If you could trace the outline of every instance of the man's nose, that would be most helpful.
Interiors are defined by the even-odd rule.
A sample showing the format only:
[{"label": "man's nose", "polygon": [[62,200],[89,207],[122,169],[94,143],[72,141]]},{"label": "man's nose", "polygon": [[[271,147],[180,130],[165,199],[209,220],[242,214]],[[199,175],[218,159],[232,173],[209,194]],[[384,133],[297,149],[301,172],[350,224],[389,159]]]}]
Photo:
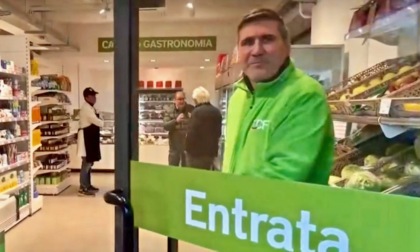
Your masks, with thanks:
[{"label": "man's nose", "polygon": [[252,48],[252,52],[251,50],[252,55],[260,55],[264,53],[264,49],[263,45],[260,40],[257,39],[254,44]]}]

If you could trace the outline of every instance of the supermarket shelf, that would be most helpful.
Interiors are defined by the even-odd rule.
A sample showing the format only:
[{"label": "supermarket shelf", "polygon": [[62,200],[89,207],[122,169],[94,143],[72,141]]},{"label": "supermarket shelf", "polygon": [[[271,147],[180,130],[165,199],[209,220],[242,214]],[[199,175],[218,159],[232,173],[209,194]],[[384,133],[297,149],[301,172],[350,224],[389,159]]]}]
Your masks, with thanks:
[{"label": "supermarket shelf", "polygon": [[25,101],[28,99],[25,97],[1,97],[0,95],[0,100],[5,101],[10,101],[14,100],[12,101],[17,100],[21,101]]},{"label": "supermarket shelf", "polygon": [[38,90],[34,91],[32,95],[38,95],[48,93],[54,92],[55,93],[61,93],[67,95],[70,93],[67,91],[59,90],[49,89],[47,90],[38,88]]},{"label": "supermarket shelf", "polygon": [[77,131],[72,131],[70,132],[62,135],[54,136],[42,136],[41,139],[43,140],[56,139],[65,138],[73,135],[77,133]]},{"label": "supermarket shelf", "polygon": [[20,215],[20,219],[16,221],[15,221],[4,230],[7,231],[11,229],[18,224],[24,220],[28,217],[29,217],[30,213],[30,205],[28,204],[19,209]]},{"label": "supermarket shelf", "polygon": [[42,145],[43,144],[39,144],[31,147],[31,152],[33,153],[39,149]]},{"label": "supermarket shelf", "polygon": [[56,124],[69,123],[72,121],[69,119],[65,119],[67,120],[53,121],[43,121],[35,123],[34,122],[31,126],[31,130],[33,130],[41,126],[42,126],[50,124]]},{"label": "supermarket shelf", "polygon": [[0,167],[0,174],[16,168],[30,163],[29,159],[25,160],[23,160],[7,166],[4,166]]},{"label": "supermarket shelf", "polygon": [[0,123],[13,122],[24,121],[28,121],[28,117],[18,117],[14,118],[2,118],[0,119]]},{"label": "supermarket shelf", "polygon": [[35,158],[36,157],[48,155],[53,154],[58,154],[68,151],[69,147],[67,147],[65,148],[60,150],[54,151],[38,151],[34,153]]},{"label": "supermarket shelf", "polygon": [[360,116],[344,115],[340,115],[334,114],[333,116],[333,120],[338,121],[356,123],[364,124],[377,125],[381,124],[395,126],[400,126],[412,128],[420,128],[420,118],[398,118],[382,117]]},{"label": "supermarket shelf", "polygon": [[[30,89],[31,94],[32,94],[38,91],[38,90],[42,90],[41,89],[40,87],[31,86]],[[33,78],[35,79],[36,79],[38,78]],[[32,79],[33,77],[30,78]]]},{"label": "supermarket shelf", "polygon": [[36,167],[35,166],[32,170],[32,173],[35,174],[44,167],[41,165]]},{"label": "supermarket shelf", "polygon": [[26,182],[22,183],[15,187],[4,191],[2,192],[0,192],[0,194],[6,195],[7,194],[15,194],[13,193],[17,192],[22,189],[28,186],[30,181],[24,181]]},{"label": "supermarket shelf", "polygon": [[31,214],[33,214],[42,209],[43,205],[43,197],[42,195],[38,195],[38,197],[32,199],[31,208]]},{"label": "supermarket shelf", "polygon": [[66,103],[54,101],[50,101],[51,100],[47,101],[42,101],[40,105],[41,106],[53,105],[62,106],[69,106],[72,104],[70,103]]},{"label": "supermarket shelf", "polygon": [[39,193],[39,194],[48,195],[57,195],[59,194],[66,189],[71,185],[70,179],[68,178],[67,178],[59,184],[55,185],[37,185],[37,189]]},{"label": "supermarket shelf", "polygon": [[175,102],[173,101],[168,100],[162,101],[149,101],[139,100],[139,103],[165,103],[172,104]]},{"label": "supermarket shelf", "polygon": [[59,169],[51,170],[44,170],[42,169],[38,170],[37,174],[35,175],[49,174],[47,173],[61,172],[67,170],[69,167],[68,163],[67,165],[66,165]]},{"label": "supermarket shelf", "polygon": [[371,25],[364,26],[345,35],[345,39],[358,38],[363,38],[367,36],[371,37],[375,37],[390,32],[395,31],[404,27],[412,27],[417,26],[418,18],[417,16],[420,10],[420,4],[415,4],[401,10],[381,19],[377,20]]},{"label": "supermarket shelf", "polygon": [[6,145],[9,144],[21,142],[30,140],[29,139],[29,136],[24,136],[22,137],[17,137],[12,139],[6,140],[0,140],[0,146]]},{"label": "supermarket shelf", "polygon": [[0,71],[0,77],[5,78],[17,78],[15,77],[23,78],[27,76],[27,74],[25,73],[11,73]]},{"label": "supermarket shelf", "polygon": [[31,104],[31,108],[38,106],[42,105],[41,104],[41,102],[39,101],[31,101],[30,106]]}]

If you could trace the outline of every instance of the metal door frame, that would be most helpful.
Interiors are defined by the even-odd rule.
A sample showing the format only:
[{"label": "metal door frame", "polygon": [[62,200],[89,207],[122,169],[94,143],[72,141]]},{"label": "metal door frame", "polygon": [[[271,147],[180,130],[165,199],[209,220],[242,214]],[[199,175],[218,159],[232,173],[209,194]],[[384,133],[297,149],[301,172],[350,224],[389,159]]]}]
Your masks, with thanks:
[{"label": "metal door frame", "polygon": [[[119,0],[114,2],[113,10],[114,22],[114,97],[115,129],[115,188],[120,190],[124,199],[130,199],[130,160],[138,160],[139,153],[138,140],[138,100],[137,85],[139,78],[139,0]],[[138,246],[138,229],[133,227],[134,223],[124,223],[124,218],[126,213],[123,208],[115,207],[115,252],[126,252],[139,251]],[[132,244],[123,244],[127,242]]]}]

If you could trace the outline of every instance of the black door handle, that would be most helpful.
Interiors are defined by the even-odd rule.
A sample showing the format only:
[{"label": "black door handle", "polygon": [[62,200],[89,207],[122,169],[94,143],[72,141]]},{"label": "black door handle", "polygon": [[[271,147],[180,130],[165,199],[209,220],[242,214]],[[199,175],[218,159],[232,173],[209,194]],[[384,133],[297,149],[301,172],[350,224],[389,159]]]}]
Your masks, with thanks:
[{"label": "black door handle", "polygon": [[119,189],[116,189],[105,193],[104,198],[105,202],[109,204],[113,205],[117,207],[122,211],[123,221],[123,247],[121,252],[134,252],[134,216],[133,211],[131,205],[129,201],[125,196],[123,190]]}]

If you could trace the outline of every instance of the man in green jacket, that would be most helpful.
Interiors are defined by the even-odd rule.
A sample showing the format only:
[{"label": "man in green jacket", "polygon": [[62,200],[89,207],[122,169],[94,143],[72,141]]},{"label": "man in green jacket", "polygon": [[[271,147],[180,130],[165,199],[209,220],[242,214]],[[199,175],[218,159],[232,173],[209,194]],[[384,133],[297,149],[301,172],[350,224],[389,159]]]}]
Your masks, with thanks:
[{"label": "man in green jacket", "polygon": [[227,127],[223,167],[223,171],[234,174],[321,184],[327,184],[333,164],[334,150],[334,136],[332,120],[324,89],[319,83],[297,68],[290,59],[290,41],[287,29],[281,17],[274,11],[267,9],[259,9],[252,12],[244,17],[238,28],[238,46],[239,62],[243,69],[243,76],[235,85],[235,90],[229,102],[227,118]]}]

